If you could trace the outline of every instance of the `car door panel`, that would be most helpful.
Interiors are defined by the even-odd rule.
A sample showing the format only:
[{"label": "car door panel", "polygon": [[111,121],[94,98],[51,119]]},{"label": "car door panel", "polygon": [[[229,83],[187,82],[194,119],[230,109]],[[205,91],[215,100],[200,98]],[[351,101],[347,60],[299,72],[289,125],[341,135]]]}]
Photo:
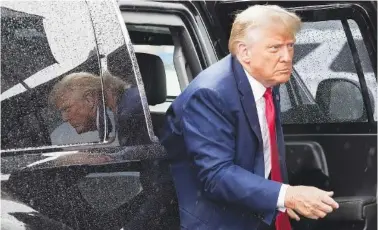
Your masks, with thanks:
[{"label": "car door panel", "polygon": [[[315,141],[323,148],[326,162],[328,166],[329,180],[329,188],[335,192],[335,196],[369,195],[374,196],[376,192],[375,188],[377,179],[375,170],[377,158],[375,153],[376,149],[371,146],[371,142],[377,137],[375,135],[367,136],[363,135],[363,136],[354,135],[346,136],[321,135],[317,136],[307,135],[299,137],[300,136],[286,136],[285,141],[289,143],[292,141]],[[355,153],[356,154],[347,154],[350,152]],[[343,143],[342,145],[334,143]],[[286,155],[290,156],[290,152]]]},{"label": "car door panel", "polygon": [[295,185],[302,185],[307,184],[318,187],[318,188],[327,189],[329,188],[329,179],[328,166],[324,152],[320,144],[316,142],[304,141],[297,141],[293,142],[287,141],[285,142],[286,150],[286,162],[288,170],[289,180],[290,184]]}]

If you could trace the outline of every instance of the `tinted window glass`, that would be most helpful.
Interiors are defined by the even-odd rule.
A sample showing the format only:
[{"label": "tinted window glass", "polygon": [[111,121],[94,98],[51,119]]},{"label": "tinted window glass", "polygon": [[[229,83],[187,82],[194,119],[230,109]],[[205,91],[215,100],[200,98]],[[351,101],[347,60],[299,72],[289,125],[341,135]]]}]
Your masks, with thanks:
[{"label": "tinted window glass", "polygon": [[[148,106],[140,75],[137,71],[136,59],[132,53],[132,46],[125,26],[120,16],[118,6],[111,1],[89,1],[89,4],[96,36],[98,43],[98,47],[102,69],[101,75],[104,88],[104,99],[106,108],[103,114],[107,118],[105,126],[107,131],[106,136],[107,140],[115,145],[130,146],[146,144],[151,142],[150,135],[153,136],[152,131],[148,129],[147,123],[149,120]],[[154,60],[146,59],[145,65],[153,68]],[[151,78],[156,75],[155,69],[152,69],[149,74]]]},{"label": "tinted window glass", "polygon": [[280,86],[280,100],[281,112],[285,112],[291,108],[292,107],[289,94],[288,95],[287,84],[284,84]]},{"label": "tinted window glass", "polygon": [[[2,130],[1,143],[3,149],[34,147],[80,143],[95,142],[100,141],[101,132],[96,129],[96,125],[102,123],[99,117],[89,122],[86,118],[89,114],[96,113],[78,92],[86,90],[77,86],[75,91],[64,87],[52,97],[54,85],[64,77],[74,72],[86,72],[99,75],[99,67],[94,34],[91,23],[89,12],[84,1],[65,2],[61,1],[33,1],[21,2],[3,1],[1,9],[1,48],[2,52],[1,59],[1,126]],[[48,100],[53,97],[57,100]]]},{"label": "tinted window glass", "polygon": [[[299,123],[358,122],[367,121],[366,111],[365,110],[359,83],[359,79],[355,67],[351,51],[347,42],[346,34],[340,20],[330,20],[329,21],[309,22],[304,22],[301,30],[297,35],[297,41],[295,49],[294,67],[299,79],[297,84],[306,88],[303,92],[296,90],[299,99],[298,105],[283,116],[288,118],[284,123]],[[349,22],[353,37],[358,49],[366,80],[372,89],[376,89],[376,82],[369,59],[366,52],[366,48],[362,40],[361,34],[357,25],[353,20],[349,20]],[[376,94],[376,90],[370,90],[373,98]],[[301,114],[296,116],[293,114]]]},{"label": "tinted window glass", "polygon": [[[370,97],[372,104],[374,115],[374,120],[377,121],[377,106],[376,102],[377,94],[377,80],[374,74],[373,68],[371,64],[366,46],[362,39],[362,35],[360,30],[358,27],[357,23],[353,20],[348,20],[348,23],[351,29],[352,34],[354,39],[359,57],[360,58],[363,71],[366,81],[368,87],[370,91]],[[347,49],[343,46],[343,50]],[[346,43],[345,46],[347,45]]]}]

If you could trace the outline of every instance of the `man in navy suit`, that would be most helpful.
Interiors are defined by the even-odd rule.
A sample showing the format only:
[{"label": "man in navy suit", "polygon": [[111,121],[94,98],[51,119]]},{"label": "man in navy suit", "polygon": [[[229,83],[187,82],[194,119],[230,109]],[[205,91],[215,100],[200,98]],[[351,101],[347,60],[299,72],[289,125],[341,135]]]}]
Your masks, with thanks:
[{"label": "man in navy suit", "polygon": [[288,81],[292,71],[293,48],[296,33],[300,27],[301,21],[298,16],[277,6],[255,5],[238,14],[232,27],[229,43],[230,54],[198,75],[185,90],[172,104],[167,112],[165,128],[161,140],[172,160],[171,167],[179,204],[181,229],[224,229],[228,230],[251,229],[275,229],[286,230],[291,229],[289,217],[298,220],[300,215],[314,219],[321,218],[339,206],[332,198],[333,192],[324,191],[313,187],[288,185],[285,158],[284,142],[280,118],[280,109],[278,85]]}]

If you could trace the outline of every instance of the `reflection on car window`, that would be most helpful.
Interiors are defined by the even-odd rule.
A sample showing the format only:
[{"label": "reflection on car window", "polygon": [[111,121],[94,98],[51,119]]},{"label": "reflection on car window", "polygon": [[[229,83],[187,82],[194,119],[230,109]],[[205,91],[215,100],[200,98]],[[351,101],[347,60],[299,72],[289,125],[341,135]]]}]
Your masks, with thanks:
[{"label": "reflection on car window", "polygon": [[[137,77],[136,68],[137,64],[135,59],[131,57],[131,53],[132,47],[125,27],[121,28],[125,25],[117,17],[113,3],[115,3],[110,1],[88,1],[89,6],[92,17],[95,34],[98,42],[98,48],[102,65],[102,71],[101,75],[104,89],[105,115],[105,120],[106,140],[114,146],[131,146],[147,144],[151,142],[152,131],[149,131],[147,124],[149,115],[146,97],[143,91],[142,79]],[[154,63],[149,63],[148,61],[144,64],[152,68]],[[156,75],[156,72],[151,71],[151,77]]]},{"label": "reflection on car window", "polygon": [[285,84],[280,86],[280,100],[281,112],[285,112],[291,108],[292,106],[290,101],[290,97],[288,93],[287,86],[287,84]]},{"label": "reflection on car window", "polygon": [[[354,20],[348,20],[348,23],[351,29],[352,35],[355,41],[357,50],[361,63],[366,82],[369,89],[371,93],[371,99],[374,104],[373,110],[374,112],[374,120],[377,121],[377,104],[376,100],[377,96],[377,90],[378,86],[377,84],[377,80],[374,74],[373,68],[370,61],[367,49],[364,42],[363,43],[361,32],[357,24]],[[347,48],[347,44],[345,44],[343,48],[343,52],[340,52],[340,56]],[[334,63],[333,67],[334,67],[338,66],[338,64]],[[351,62],[348,66],[351,65],[355,65]],[[341,59],[337,59],[335,60],[339,60]]]},{"label": "reflection on car window", "polygon": [[[100,141],[101,133],[95,128],[83,128],[83,118],[69,116],[62,110],[58,110],[49,104],[48,98],[55,85],[66,76],[76,72],[86,72],[99,75],[99,68],[96,43],[89,13],[85,1],[77,1],[71,2],[45,1],[21,2],[3,1],[1,9],[1,106],[2,132],[1,141],[3,149],[35,147],[84,143]],[[71,92],[71,97],[64,106],[71,111],[86,101],[76,100],[81,95]],[[99,124],[104,122],[97,120]],[[82,133],[80,129],[87,131]]]},{"label": "reflection on car window", "polygon": [[[317,94],[320,95],[320,89],[329,89],[320,87],[326,80],[333,79],[341,79],[348,80],[358,87],[359,81],[353,60],[352,54],[347,41],[346,35],[340,20],[328,20],[330,21],[308,22],[304,22],[301,30],[297,35],[297,42],[295,46],[294,69],[299,76],[297,80],[298,86],[306,90],[293,89],[299,97],[300,103],[286,113],[288,114],[283,113],[284,123],[317,123],[340,122],[366,121],[367,117],[363,115],[364,107],[362,101],[362,94],[352,87],[351,90],[356,93],[350,100],[355,104],[350,108],[346,108],[343,103],[338,103],[349,98],[340,96],[341,89],[333,87],[330,91],[331,100],[329,103],[330,108],[321,108],[319,102],[315,101]],[[359,29],[355,21],[349,19],[349,25],[355,41],[363,68],[365,77],[373,98],[375,98],[377,85],[369,58]],[[351,86],[345,84],[346,89]],[[300,114],[300,116],[294,116],[294,114]]]}]

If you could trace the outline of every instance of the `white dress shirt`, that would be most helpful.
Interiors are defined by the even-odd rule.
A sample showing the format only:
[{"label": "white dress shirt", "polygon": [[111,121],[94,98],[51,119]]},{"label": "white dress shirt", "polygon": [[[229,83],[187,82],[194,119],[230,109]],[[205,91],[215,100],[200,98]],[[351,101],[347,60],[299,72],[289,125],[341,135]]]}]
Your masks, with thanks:
[{"label": "white dress shirt", "polygon": [[[267,120],[266,121],[265,102],[264,94],[267,89],[261,83],[257,81],[254,77],[250,76],[248,72],[244,70],[247,76],[252,89],[256,105],[261,133],[263,142],[264,164],[265,174],[265,178],[268,178],[271,170],[271,153],[270,138]],[[284,212],[286,210],[284,206],[284,200],[286,192],[288,185],[282,184],[279,195],[277,203],[277,207],[280,211]]]}]

